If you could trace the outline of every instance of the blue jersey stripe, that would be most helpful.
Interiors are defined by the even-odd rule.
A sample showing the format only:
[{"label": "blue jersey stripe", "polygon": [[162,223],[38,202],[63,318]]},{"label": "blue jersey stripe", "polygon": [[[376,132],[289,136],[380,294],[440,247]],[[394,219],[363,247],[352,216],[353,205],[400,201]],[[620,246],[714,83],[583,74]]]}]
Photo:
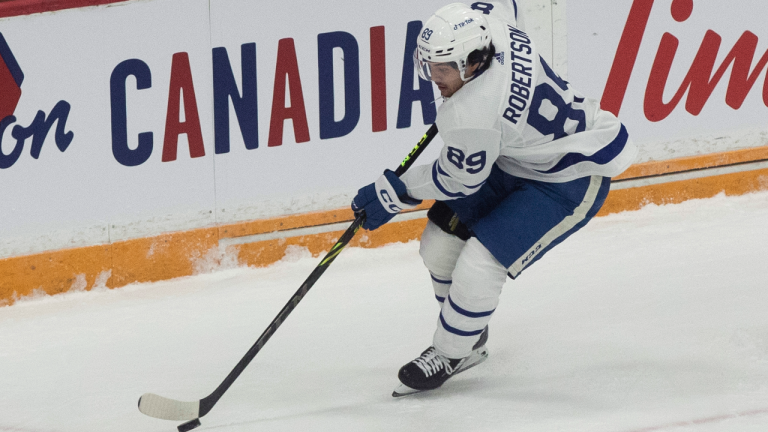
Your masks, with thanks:
[{"label": "blue jersey stripe", "polygon": [[483,331],[483,329],[475,331],[468,331],[470,332],[460,330],[447,324],[441,312],[439,318],[441,323],[445,330],[451,333],[461,336],[475,336],[481,334]]},{"label": "blue jersey stripe", "polygon": [[495,311],[495,309],[490,311],[480,312],[474,312],[468,311],[462,308],[455,304],[449,296],[448,299],[449,303],[454,310],[460,314],[472,318],[478,318],[482,317],[489,316]]},{"label": "blue jersey stripe", "polygon": [[0,56],[5,63],[9,70],[17,86],[20,88],[24,79],[24,75],[11,50],[3,36],[0,32]]},{"label": "blue jersey stripe", "polygon": [[436,161],[437,170],[438,174],[451,178],[450,174],[444,170],[442,168],[439,164],[439,161]]},{"label": "blue jersey stripe", "polygon": [[462,185],[468,189],[476,189],[482,187],[486,182],[485,180],[480,183],[476,185],[472,186],[468,185]]},{"label": "blue jersey stripe", "polygon": [[[512,3],[514,7],[515,18],[517,21],[518,17],[518,7],[516,1],[517,0],[511,0]],[[519,23],[516,23],[516,27],[517,25]]]},{"label": "blue jersey stripe", "polygon": [[445,299],[445,297],[442,297],[435,295],[435,298],[439,301],[437,302],[444,303]]},{"label": "blue jersey stripe", "polygon": [[454,193],[447,190],[441,183],[438,176],[439,174],[451,177],[439,167],[439,162],[435,161],[433,165],[432,175],[433,181],[438,190],[448,197],[455,198],[462,198],[467,196],[460,192]]},{"label": "blue jersey stripe", "polygon": [[617,137],[609,144],[591,156],[587,156],[580,153],[568,153],[552,168],[546,171],[536,171],[545,174],[550,174],[559,172],[569,167],[582,162],[592,162],[600,165],[604,165],[610,162],[622,152],[628,140],[628,132],[622,123],[621,129]]}]

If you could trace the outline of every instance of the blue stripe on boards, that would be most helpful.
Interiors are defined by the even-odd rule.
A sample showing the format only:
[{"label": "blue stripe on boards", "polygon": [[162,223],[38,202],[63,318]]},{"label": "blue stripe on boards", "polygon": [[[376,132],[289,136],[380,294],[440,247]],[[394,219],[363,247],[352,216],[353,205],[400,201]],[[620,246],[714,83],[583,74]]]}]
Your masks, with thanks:
[{"label": "blue stripe on boards", "polygon": [[480,312],[474,312],[468,311],[462,308],[455,304],[449,296],[448,299],[449,303],[454,310],[460,314],[472,318],[478,318],[482,317],[489,316],[495,311],[495,309],[490,311]]},{"label": "blue stripe on boards", "polygon": [[583,162],[592,162],[600,165],[604,165],[610,162],[622,152],[628,140],[628,132],[622,123],[621,129],[617,137],[609,144],[591,156],[587,156],[580,153],[568,153],[552,168],[546,171],[536,171],[546,174],[556,173],[576,164]]},{"label": "blue stripe on boards", "polygon": [[440,182],[438,175],[444,175],[450,178],[450,175],[444,171],[439,167],[439,162],[435,161],[433,165],[432,175],[433,181],[437,188],[445,195],[452,198],[463,198],[467,196],[461,192],[455,193],[451,192],[446,189]]},{"label": "blue stripe on boards", "polygon": [[460,330],[453,327],[447,324],[441,312],[439,318],[441,323],[445,330],[451,333],[461,336],[473,336],[481,334],[483,331],[483,329],[475,331],[471,331],[469,332]]},{"label": "blue stripe on boards", "polygon": [[432,280],[438,283],[445,284],[452,284],[452,280],[444,280],[436,278],[434,275],[430,274]]}]

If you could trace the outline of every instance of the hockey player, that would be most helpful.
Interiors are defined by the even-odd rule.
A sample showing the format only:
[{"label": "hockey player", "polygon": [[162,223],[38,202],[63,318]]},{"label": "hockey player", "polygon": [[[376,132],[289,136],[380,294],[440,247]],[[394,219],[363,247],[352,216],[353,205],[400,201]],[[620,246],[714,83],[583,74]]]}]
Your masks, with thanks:
[{"label": "hockey player", "polygon": [[435,119],[444,145],[437,160],[427,165],[414,167],[400,178],[390,171],[359,191],[352,204],[353,211],[366,213],[364,229],[375,230],[403,209],[410,208],[427,199],[436,199],[421,239],[420,253],[431,276],[434,293],[441,306],[432,346],[399,370],[400,385],[392,395],[399,396],[440,387],[448,378],[485,360],[489,322],[507,277],[516,278],[522,271],[583,226],[599,211],[609,190],[610,177],[618,175],[630,165],[638,152],[620,121],[612,114],[601,110],[598,101],[586,98],[556,74],[540,56],[532,39],[518,26],[518,10],[514,0],[501,0],[466,4],[454,3],[440,9],[422,26],[413,60],[421,78],[435,82],[444,100]]}]

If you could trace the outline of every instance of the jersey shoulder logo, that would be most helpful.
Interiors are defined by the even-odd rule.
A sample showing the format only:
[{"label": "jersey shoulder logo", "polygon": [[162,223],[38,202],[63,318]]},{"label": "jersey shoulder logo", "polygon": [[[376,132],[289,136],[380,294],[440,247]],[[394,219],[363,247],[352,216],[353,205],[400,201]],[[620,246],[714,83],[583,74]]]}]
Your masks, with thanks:
[{"label": "jersey shoulder logo", "polygon": [[501,52],[494,54],[494,58],[502,65],[504,65],[504,52]]}]

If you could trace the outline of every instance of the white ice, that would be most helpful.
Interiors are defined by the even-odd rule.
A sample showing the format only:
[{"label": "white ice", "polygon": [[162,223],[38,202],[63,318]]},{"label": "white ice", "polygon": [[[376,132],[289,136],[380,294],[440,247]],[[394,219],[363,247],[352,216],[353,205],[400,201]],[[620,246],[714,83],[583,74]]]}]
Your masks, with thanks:
[{"label": "white ice", "polygon": [[[338,431],[715,432],[768,431],[768,192],[737,197],[717,197],[598,218],[506,286],[499,307],[490,323],[489,361],[451,380],[436,391],[400,399],[391,398],[398,368],[429,346],[439,312],[415,242],[374,249],[346,249],[202,423],[199,431]],[[271,268],[236,268],[171,281],[29,299],[0,309],[0,432],[174,431],[178,423],[149,418],[137,411],[137,398],[146,391],[181,400],[196,400],[209,394],[233,367],[320,260],[295,252]]]}]

